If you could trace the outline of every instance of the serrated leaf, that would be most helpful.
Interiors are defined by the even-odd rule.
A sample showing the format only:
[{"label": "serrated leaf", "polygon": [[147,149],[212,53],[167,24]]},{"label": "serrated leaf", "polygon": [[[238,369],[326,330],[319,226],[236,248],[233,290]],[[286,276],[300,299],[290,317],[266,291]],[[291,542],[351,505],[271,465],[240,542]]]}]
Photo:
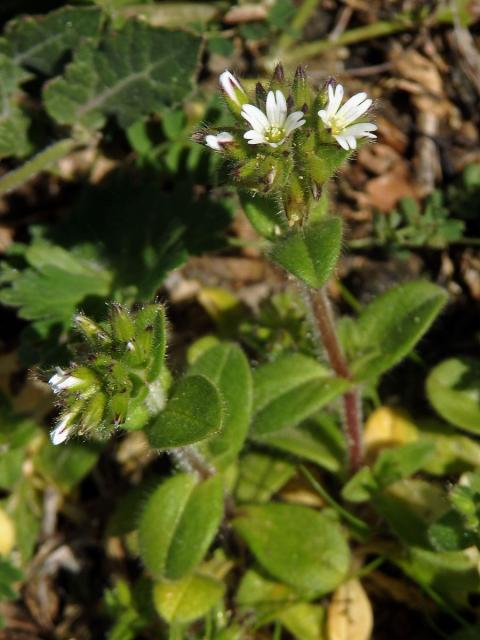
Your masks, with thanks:
[{"label": "serrated leaf", "polygon": [[60,324],[66,327],[70,326],[72,317],[78,305],[87,296],[105,297],[109,293],[111,274],[93,262],[77,257],[61,248],[39,240],[24,250],[24,257],[30,266],[21,272],[13,271],[5,272],[3,283],[9,283],[10,287],[4,287],[0,292],[0,302],[19,308],[18,316],[39,324]]},{"label": "serrated leaf", "polygon": [[78,48],[74,60],[67,66],[64,76],[56,79],[47,85],[44,92],[45,105],[50,115],[61,124],[79,124],[93,129],[102,127],[107,116],[115,116],[122,127],[128,127],[142,116],[158,111],[160,106],[178,103],[191,91],[191,81],[196,68],[200,47],[200,39],[187,33],[156,28],[131,20],[119,32],[106,34],[97,50],[92,44],[85,44]]},{"label": "serrated leaf", "polygon": [[333,377],[329,371],[315,360],[300,354],[290,354],[282,356],[275,361],[259,367],[254,373],[254,415],[251,430],[254,437],[261,436],[295,425],[316,412],[327,403],[348,389],[350,383],[346,380]]},{"label": "serrated leaf", "polygon": [[10,21],[7,25],[0,43],[0,51],[10,55],[16,64],[25,66],[36,70],[48,75],[53,73],[58,64],[67,51],[76,47],[81,40],[88,37],[93,38],[98,35],[102,19],[102,12],[92,7],[64,7],[45,15],[31,16],[27,15]]},{"label": "serrated leaf", "polygon": [[431,370],[426,382],[426,390],[428,398],[435,410],[446,420],[456,426],[473,433],[480,433],[480,362],[469,358],[452,358],[442,362]]},{"label": "serrated leaf", "polygon": [[146,429],[151,446],[157,449],[166,449],[196,443],[219,432],[222,427],[223,413],[221,397],[215,386],[204,377],[199,375],[184,377],[176,386],[172,395],[166,407],[152,423]]},{"label": "serrated leaf", "polygon": [[346,576],[349,567],[350,557],[348,546],[338,523],[329,511],[318,512],[304,506],[271,503],[266,505],[242,507],[242,515],[235,519],[233,523],[234,528],[245,541],[258,561],[271,575],[302,592],[320,596],[334,590]]},{"label": "serrated leaf", "polygon": [[140,519],[139,534],[140,554],[148,570],[158,578],[179,579],[191,573],[202,560],[218,529],[223,513],[223,485],[220,476],[215,476],[199,484],[194,476],[184,474],[179,474],[163,482],[149,498]]},{"label": "serrated leaf", "polygon": [[30,124],[30,119],[20,105],[23,95],[20,89],[21,84],[29,79],[30,75],[7,56],[0,53],[0,76],[2,80],[0,87],[0,158],[11,156],[23,157],[32,149],[28,137],[28,131]]},{"label": "serrated leaf", "polygon": [[220,468],[224,468],[232,462],[241,449],[247,434],[251,416],[253,387],[251,370],[243,351],[235,344],[223,343],[213,347],[199,357],[191,368],[189,373],[203,375],[211,381],[218,389],[223,400],[224,412],[223,428],[219,434],[211,437],[204,445],[203,449],[214,464]]},{"label": "serrated leaf", "polygon": [[356,324],[356,347],[352,367],[355,378],[362,381],[374,378],[395,365],[409,353],[429,328],[446,303],[447,295],[443,289],[429,282],[417,281],[401,285],[379,296],[362,311]]},{"label": "serrated leaf", "polygon": [[319,288],[328,280],[334,269],[340,255],[342,232],[342,225],[340,217],[330,217],[300,229],[294,229],[285,237],[276,241],[271,252],[273,260],[278,263],[295,276],[313,288]]},{"label": "serrated leaf", "polygon": [[155,584],[153,594],[154,605],[159,615],[170,624],[186,624],[206,615],[222,596],[225,588],[222,582],[207,576],[199,574],[188,576],[179,581],[174,582],[162,581]]}]

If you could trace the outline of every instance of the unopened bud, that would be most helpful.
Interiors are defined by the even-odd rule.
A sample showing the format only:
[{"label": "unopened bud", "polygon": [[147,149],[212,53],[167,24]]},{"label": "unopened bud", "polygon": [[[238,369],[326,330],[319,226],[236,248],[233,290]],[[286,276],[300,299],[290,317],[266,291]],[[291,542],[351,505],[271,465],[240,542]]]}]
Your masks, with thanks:
[{"label": "unopened bud", "polygon": [[106,398],[104,394],[100,392],[98,392],[90,399],[85,408],[82,415],[82,428],[88,430],[98,428],[102,421],[106,404]]},{"label": "unopened bud", "polygon": [[278,63],[275,67],[269,88],[269,90],[275,91],[276,90],[283,90],[285,85],[285,76],[284,69],[281,63]]},{"label": "unopened bud", "polygon": [[122,342],[127,343],[133,339],[135,335],[135,330],[134,323],[128,311],[124,308],[117,304],[113,304],[111,307],[111,324],[114,336],[117,340]]},{"label": "unopened bud", "polygon": [[230,133],[226,132],[221,132],[217,134],[210,134],[205,136],[204,141],[207,146],[216,151],[224,151],[226,147],[234,143],[234,137]]},{"label": "unopened bud", "polygon": [[74,318],[74,323],[76,327],[89,341],[102,340],[107,340],[108,338],[105,332],[101,328],[101,327],[92,320],[83,314],[77,314]]},{"label": "unopened bud", "polygon": [[126,392],[116,394],[111,398],[110,403],[110,408],[112,415],[112,420],[115,426],[117,426],[125,422],[127,416],[129,401],[129,396]]},{"label": "unopened bud", "polygon": [[249,99],[244,89],[238,79],[229,70],[225,70],[219,77],[219,82],[227,104],[235,115],[239,115],[243,104],[248,103]]},{"label": "unopened bud", "polygon": [[62,417],[50,434],[51,441],[53,445],[58,445],[62,443],[67,439],[71,432],[73,427],[73,422],[75,414],[69,412]]},{"label": "unopened bud", "polygon": [[309,108],[311,101],[311,91],[307,82],[305,67],[301,65],[297,67],[292,87],[292,94],[296,108],[300,109],[305,112]]}]

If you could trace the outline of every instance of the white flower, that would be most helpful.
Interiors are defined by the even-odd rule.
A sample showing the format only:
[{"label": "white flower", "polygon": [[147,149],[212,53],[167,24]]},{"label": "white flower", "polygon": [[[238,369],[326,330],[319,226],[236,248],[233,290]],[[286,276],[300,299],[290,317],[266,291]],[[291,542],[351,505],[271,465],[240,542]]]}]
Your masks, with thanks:
[{"label": "white flower", "polygon": [[234,140],[233,136],[227,132],[221,132],[215,135],[211,134],[205,137],[205,144],[212,149],[216,151],[222,151],[224,146],[233,142]]},{"label": "white flower", "polygon": [[48,383],[51,387],[53,392],[56,394],[60,393],[63,390],[70,389],[79,385],[83,383],[81,379],[71,375],[69,375],[59,368],[57,368],[57,372],[49,379]]},{"label": "white flower", "polygon": [[219,82],[222,89],[226,96],[235,103],[239,107],[247,100],[247,96],[242,86],[236,77],[229,71],[225,70],[219,77]]},{"label": "white flower", "polygon": [[366,93],[362,92],[354,95],[340,108],[344,93],[343,85],[338,84],[334,89],[331,84],[328,87],[328,94],[329,100],[325,110],[320,110],[318,114],[322,120],[325,126],[332,134],[340,146],[346,150],[356,149],[357,145],[357,138],[377,138],[372,132],[378,128],[375,124],[368,122],[358,122],[358,120],[371,106],[372,100],[368,98]]},{"label": "white flower", "polygon": [[57,425],[52,431],[50,435],[51,441],[55,445],[63,443],[68,437],[73,427],[69,425],[73,417],[73,414],[66,414],[60,421]]},{"label": "white flower", "polygon": [[253,105],[249,104],[243,104],[241,115],[248,121],[252,128],[244,134],[244,138],[248,140],[248,144],[257,144],[266,143],[273,147],[277,147],[282,144],[289,135],[297,128],[305,124],[304,115],[303,111],[296,111],[287,116],[287,105],[286,100],[282,92],[278,90],[275,93],[269,90],[266,101],[266,116],[260,109]]}]

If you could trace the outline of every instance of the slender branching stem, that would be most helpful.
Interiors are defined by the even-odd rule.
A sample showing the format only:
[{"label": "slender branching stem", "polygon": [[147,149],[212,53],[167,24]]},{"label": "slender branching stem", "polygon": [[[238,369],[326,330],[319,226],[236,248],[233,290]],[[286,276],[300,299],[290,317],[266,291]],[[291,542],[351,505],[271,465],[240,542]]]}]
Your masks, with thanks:
[{"label": "slender branching stem", "polygon": [[[321,337],[322,342],[332,368],[338,376],[351,380],[352,376],[349,366],[343,352],[337,335],[332,308],[326,290],[323,288],[318,290],[308,289],[308,296],[316,326]],[[357,470],[361,465],[363,456],[361,407],[358,389],[354,388],[345,393],[342,398],[345,436],[347,444],[349,466],[351,471]]]},{"label": "slender branching stem", "polygon": [[55,143],[45,149],[16,169],[11,171],[0,178],[0,197],[21,186],[39,173],[49,168],[73,150],[78,143],[73,138],[66,138]]}]

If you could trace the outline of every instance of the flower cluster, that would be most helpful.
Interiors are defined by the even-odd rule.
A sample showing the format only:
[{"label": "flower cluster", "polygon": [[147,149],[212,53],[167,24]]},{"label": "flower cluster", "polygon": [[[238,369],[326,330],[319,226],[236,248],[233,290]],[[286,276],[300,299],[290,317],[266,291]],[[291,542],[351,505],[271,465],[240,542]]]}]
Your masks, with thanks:
[{"label": "flower cluster", "polygon": [[226,103],[235,120],[232,126],[219,131],[209,131],[196,134],[195,139],[217,152],[222,153],[232,166],[232,173],[239,186],[253,192],[278,194],[289,222],[304,219],[308,212],[310,200],[318,198],[324,184],[335,172],[340,165],[363,141],[375,138],[376,125],[368,120],[373,101],[362,91],[345,100],[343,86],[330,81],[320,92],[314,92],[307,82],[304,68],[299,66],[291,83],[287,83],[282,66],[278,65],[267,89],[260,83],[256,84],[255,98],[249,95],[235,75],[227,70],[220,75],[219,84]]},{"label": "flower cluster", "polygon": [[141,427],[162,409],[165,401],[165,371],[163,362],[165,350],[165,315],[163,307],[152,303],[134,314],[118,305],[112,305],[109,320],[101,326],[82,314],[75,318],[75,325],[88,345],[85,355],[81,356],[82,363],[72,365],[67,371],[58,367],[49,380],[52,391],[57,395],[61,411],[59,419],[51,433],[51,440],[56,446],[74,434],[83,435],[94,433],[101,436],[121,425],[131,429]]}]

